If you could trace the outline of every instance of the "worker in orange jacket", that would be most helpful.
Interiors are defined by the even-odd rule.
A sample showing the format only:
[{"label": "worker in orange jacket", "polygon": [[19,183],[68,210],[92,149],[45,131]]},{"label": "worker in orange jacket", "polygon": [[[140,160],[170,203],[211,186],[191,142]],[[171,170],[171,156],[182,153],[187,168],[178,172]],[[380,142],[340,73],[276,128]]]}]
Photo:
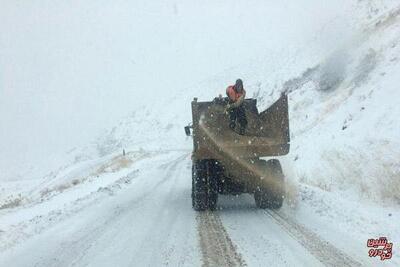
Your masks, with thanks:
[{"label": "worker in orange jacket", "polygon": [[247,121],[244,106],[244,101],[246,94],[246,92],[243,87],[243,83],[241,79],[237,79],[235,85],[227,86],[226,92],[229,101],[226,108],[226,112],[230,115],[229,116],[230,121],[229,126],[233,131],[236,126],[237,121],[239,125],[239,134],[244,135],[247,125]]}]

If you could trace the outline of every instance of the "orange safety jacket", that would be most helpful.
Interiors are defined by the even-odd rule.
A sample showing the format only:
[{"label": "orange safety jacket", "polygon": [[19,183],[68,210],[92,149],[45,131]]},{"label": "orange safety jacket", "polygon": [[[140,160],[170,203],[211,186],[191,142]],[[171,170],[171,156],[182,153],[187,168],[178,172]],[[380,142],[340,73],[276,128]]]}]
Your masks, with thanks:
[{"label": "orange safety jacket", "polygon": [[246,92],[243,88],[241,93],[236,92],[234,88],[234,85],[232,85],[227,87],[226,92],[227,95],[231,101],[236,102],[240,97],[244,95],[245,97],[246,93]]}]

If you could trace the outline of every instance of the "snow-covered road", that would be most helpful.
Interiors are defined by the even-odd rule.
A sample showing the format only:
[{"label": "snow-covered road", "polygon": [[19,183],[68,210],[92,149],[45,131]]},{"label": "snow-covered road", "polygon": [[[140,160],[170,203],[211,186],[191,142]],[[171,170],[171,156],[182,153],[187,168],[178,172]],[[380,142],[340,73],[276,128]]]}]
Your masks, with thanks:
[{"label": "snow-covered road", "polygon": [[[60,221],[52,217],[45,219],[59,221],[41,230],[37,230],[29,239],[5,250],[0,255],[0,266],[201,266],[263,266],[271,264],[275,266],[357,266],[357,262],[301,224],[290,218],[283,211],[275,212],[256,209],[251,196],[245,195],[237,197],[221,196],[219,202],[219,209],[215,212],[195,213],[191,207],[191,166],[190,153],[181,151],[163,153],[142,159],[132,165],[123,172],[115,172],[113,176],[121,176],[124,172],[124,177],[115,177],[114,181],[119,181],[124,178],[124,185],[93,188],[93,192],[85,197],[79,197],[74,203],[80,207]],[[68,190],[77,191],[83,184]],[[35,223],[44,224],[43,220]]]}]

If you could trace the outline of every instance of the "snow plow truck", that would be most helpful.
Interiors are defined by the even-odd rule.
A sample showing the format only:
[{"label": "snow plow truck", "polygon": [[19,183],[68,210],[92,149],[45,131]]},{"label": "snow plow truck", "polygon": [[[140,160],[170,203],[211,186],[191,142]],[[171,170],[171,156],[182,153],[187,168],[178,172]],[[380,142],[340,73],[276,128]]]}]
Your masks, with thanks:
[{"label": "snow plow truck", "polygon": [[215,210],[219,193],[236,195],[244,193],[253,194],[257,207],[264,209],[279,209],[283,204],[285,193],[284,175],[279,160],[274,158],[267,160],[261,158],[266,157],[275,157],[288,154],[290,145],[288,109],[288,99],[286,94],[281,94],[280,98],[264,111],[258,112],[256,99],[245,99],[243,103],[248,123],[245,133],[241,134],[235,129],[229,128],[229,117],[225,111],[229,99],[220,97],[208,102],[201,102],[196,98],[191,102],[192,114],[192,123],[185,127],[185,134],[193,137],[192,168],[192,206],[195,211]]}]

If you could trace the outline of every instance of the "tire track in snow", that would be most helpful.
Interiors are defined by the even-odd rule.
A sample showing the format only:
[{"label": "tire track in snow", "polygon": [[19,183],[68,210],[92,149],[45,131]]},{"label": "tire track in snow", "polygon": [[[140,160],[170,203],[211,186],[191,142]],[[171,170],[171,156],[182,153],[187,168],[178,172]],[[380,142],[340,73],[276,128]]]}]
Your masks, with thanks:
[{"label": "tire track in snow", "polygon": [[279,212],[272,211],[266,210],[265,215],[271,218],[287,232],[293,237],[305,248],[325,266],[362,266],[362,264],[358,262],[351,257],[346,254],[338,249],[328,242],[323,240],[315,233],[294,221],[287,216]]},{"label": "tire track in snow", "polygon": [[215,212],[209,212],[207,211],[198,213],[196,219],[197,221],[199,238],[202,255],[203,266],[246,266],[246,265],[239,252],[237,252],[236,247],[228,235],[217,213]]}]

